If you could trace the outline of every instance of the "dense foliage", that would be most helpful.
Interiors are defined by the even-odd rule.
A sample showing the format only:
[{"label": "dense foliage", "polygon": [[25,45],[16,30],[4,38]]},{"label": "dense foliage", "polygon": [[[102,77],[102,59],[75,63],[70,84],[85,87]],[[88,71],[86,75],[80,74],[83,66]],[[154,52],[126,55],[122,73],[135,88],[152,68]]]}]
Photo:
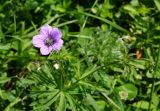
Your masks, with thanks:
[{"label": "dense foliage", "polygon": [[[0,111],[74,111],[160,111],[160,0],[74,0],[0,0],[0,84]],[[62,49],[59,51],[53,51],[49,56],[42,56],[38,49],[33,46],[32,42],[32,38],[39,33],[40,27],[45,24],[49,24],[50,26],[59,28],[62,32],[62,38],[64,42]]]}]

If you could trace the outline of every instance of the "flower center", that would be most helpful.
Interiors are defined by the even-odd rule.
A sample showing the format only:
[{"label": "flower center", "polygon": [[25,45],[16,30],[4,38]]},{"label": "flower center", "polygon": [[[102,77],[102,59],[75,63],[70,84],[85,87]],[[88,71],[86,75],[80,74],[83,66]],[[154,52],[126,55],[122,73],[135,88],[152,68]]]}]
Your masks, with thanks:
[{"label": "flower center", "polygon": [[45,40],[45,44],[48,46],[49,46],[53,45],[54,41],[53,38],[48,38]]}]

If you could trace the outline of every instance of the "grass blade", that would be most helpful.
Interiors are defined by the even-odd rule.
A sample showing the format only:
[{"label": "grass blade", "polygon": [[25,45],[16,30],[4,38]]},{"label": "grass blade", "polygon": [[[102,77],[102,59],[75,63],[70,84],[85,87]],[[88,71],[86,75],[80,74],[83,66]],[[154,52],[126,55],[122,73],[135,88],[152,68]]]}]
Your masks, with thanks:
[{"label": "grass blade", "polygon": [[131,34],[129,31],[118,25],[108,20],[97,16],[89,13],[83,12],[79,12],[87,16],[98,19],[106,23],[119,30],[125,33]]}]

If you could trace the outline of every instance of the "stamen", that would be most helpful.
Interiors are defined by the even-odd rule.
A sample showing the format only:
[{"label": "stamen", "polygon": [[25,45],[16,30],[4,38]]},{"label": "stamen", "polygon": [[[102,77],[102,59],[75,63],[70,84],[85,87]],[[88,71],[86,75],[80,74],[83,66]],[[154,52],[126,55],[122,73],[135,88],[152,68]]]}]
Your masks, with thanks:
[{"label": "stamen", "polygon": [[48,38],[45,40],[45,44],[48,46],[49,46],[53,45],[54,41],[52,38]]}]

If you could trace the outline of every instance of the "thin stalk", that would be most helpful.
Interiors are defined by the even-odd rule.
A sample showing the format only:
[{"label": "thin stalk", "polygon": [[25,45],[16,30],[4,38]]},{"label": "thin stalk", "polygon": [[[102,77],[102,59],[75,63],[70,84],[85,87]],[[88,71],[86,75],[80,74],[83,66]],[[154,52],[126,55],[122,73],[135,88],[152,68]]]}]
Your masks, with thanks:
[{"label": "thin stalk", "polygon": [[10,111],[12,107],[16,104],[21,101],[21,99],[17,97],[18,98],[16,98],[3,110],[6,111]]},{"label": "thin stalk", "polygon": [[84,77],[82,77],[70,85],[71,86],[65,89],[68,89],[73,88],[77,86],[79,82],[80,81],[84,79],[95,72],[105,67],[107,67],[113,64],[121,62],[119,61],[115,61],[110,63],[109,63],[102,66],[97,67],[90,73],[86,76]]},{"label": "thin stalk", "polygon": [[16,22],[16,16],[14,12],[14,30],[16,34],[16,27],[17,29]]},{"label": "thin stalk", "polygon": [[[56,62],[59,64],[60,74],[60,90],[62,91],[64,87],[65,79],[64,77],[65,73],[64,68],[61,61]],[[58,58],[57,56],[58,60],[60,57],[60,53],[58,53]]]},{"label": "thin stalk", "polygon": [[119,30],[120,31],[121,31],[128,34],[132,35],[133,34],[124,28],[120,26],[115,23],[114,23],[111,21],[97,16],[89,13],[83,12],[78,12],[80,13],[93,18],[98,19],[106,23]]},{"label": "thin stalk", "polygon": [[65,83],[64,76],[65,73],[62,65],[60,64],[61,77],[61,88],[59,89],[63,90],[64,84]]},{"label": "thin stalk", "polygon": [[44,24],[50,24],[55,20],[58,18],[59,18],[65,15],[66,14],[59,15],[57,14],[49,20],[47,20],[49,21]]},{"label": "thin stalk", "polygon": [[113,107],[114,106],[120,111],[121,109],[117,104],[104,93],[101,92],[101,93],[112,105],[113,103]]},{"label": "thin stalk", "polygon": [[[88,19],[88,16],[87,16],[84,21],[83,25],[82,26],[82,30],[83,30],[85,26]],[[97,4],[98,0],[95,0],[95,1],[91,8],[92,8]]]},{"label": "thin stalk", "polygon": [[82,35],[75,35],[67,34],[67,36],[72,37],[78,37],[82,38],[91,39],[91,37],[90,36]]},{"label": "thin stalk", "polygon": [[74,23],[78,21],[77,19],[69,21],[56,25],[54,26],[56,27],[60,27],[70,24]]},{"label": "thin stalk", "polygon": [[148,108],[148,111],[152,110],[151,109],[152,100],[153,94],[155,87],[155,79],[157,72],[159,60],[160,52],[160,43],[159,45],[158,54],[157,55],[155,67],[155,71],[154,71],[152,84],[150,96],[150,100]]},{"label": "thin stalk", "polygon": [[[36,35],[39,29],[40,31],[40,27],[36,29],[35,30],[35,31],[29,33],[21,36],[22,39],[23,37],[23,39],[27,37],[31,37],[35,35],[35,33]],[[55,27],[61,27],[69,24],[76,23],[78,20],[75,19],[75,20],[68,21],[54,26]],[[19,40],[18,36],[20,35],[5,35],[5,37],[11,37]],[[4,36],[2,35],[0,35],[0,36]],[[33,26],[33,21],[32,24]]]}]

